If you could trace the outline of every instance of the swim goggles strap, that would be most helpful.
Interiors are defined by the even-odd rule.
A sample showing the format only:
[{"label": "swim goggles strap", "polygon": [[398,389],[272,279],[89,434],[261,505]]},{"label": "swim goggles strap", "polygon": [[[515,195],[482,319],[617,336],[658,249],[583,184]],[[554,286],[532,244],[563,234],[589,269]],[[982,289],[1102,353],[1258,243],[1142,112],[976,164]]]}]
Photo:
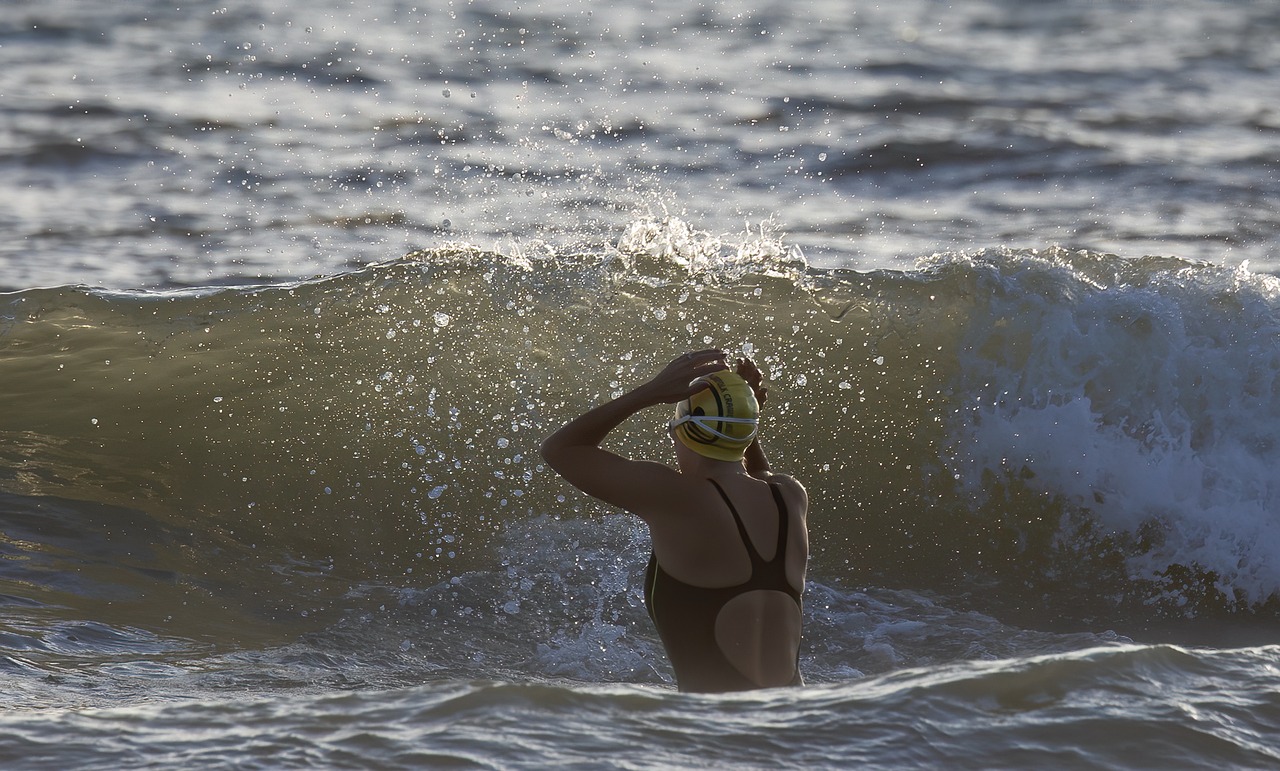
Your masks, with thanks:
[{"label": "swim goggles strap", "polygon": [[[735,443],[746,442],[754,438],[758,429],[758,420],[753,418],[738,418],[687,414],[668,423],[668,430],[673,429],[681,424],[690,422],[694,423],[701,429],[721,439]],[[748,424],[752,426],[750,433],[743,437],[729,435],[711,427],[708,423],[727,423]]]}]

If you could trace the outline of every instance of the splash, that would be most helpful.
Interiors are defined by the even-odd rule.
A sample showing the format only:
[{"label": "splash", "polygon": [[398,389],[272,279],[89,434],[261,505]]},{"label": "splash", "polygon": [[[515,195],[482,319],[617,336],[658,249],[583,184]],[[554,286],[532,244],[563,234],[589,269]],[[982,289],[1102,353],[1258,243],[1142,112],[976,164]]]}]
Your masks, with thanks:
[{"label": "splash", "polygon": [[[971,290],[990,299],[974,306],[963,343],[961,401],[951,422],[951,456],[947,464],[967,496],[986,501],[1010,484],[1066,507],[1077,524],[1065,533],[1124,546],[1126,578],[1151,584],[1150,603],[1181,607],[1198,597],[1246,607],[1265,603],[1280,587],[1280,490],[1274,474],[1280,431],[1279,281],[1247,270],[1155,260],[1124,261],[1114,257],[1056,251],[1047,253],[993,253],[932,261],[930,271],[963,270],[973,281]],[[1082,543],[1061,540],[1060,549],[1077,552]]]},{"label": "splash", "polygon": [[[586,518],[609,510],[567,488],[537,459],[537,443],[560,422],[638,381],[676,352],[711,345],[752,353],[769,373],[774,397],[762,431],[777,465],[804,480],[813,500],[814,572],[828,580],[945,591],[995,580],[1011,601],[1079,612],[1257,610],[1280,592],[1280,535],[1276,531],[1277,373],[1277,284],[1269,276],[1171,259],[1128,260],[1100,254],[1001,250],[930,258],[913,271],[864,273],[814,269],[767,228],[733,245],[671,219],[634,222],[615,247],[563,254],[532,245],[500,253],[454,244],[346,274],[288,284],[160,293],[43,289],[0,295],[0,487],[17,496],[50,496],[139,511],[230,554],[308,574],[427,585],[494,568],[510,530],[542,516]],[[612,447],[626,455],[664,458],[661,418],[639,415]]]}]

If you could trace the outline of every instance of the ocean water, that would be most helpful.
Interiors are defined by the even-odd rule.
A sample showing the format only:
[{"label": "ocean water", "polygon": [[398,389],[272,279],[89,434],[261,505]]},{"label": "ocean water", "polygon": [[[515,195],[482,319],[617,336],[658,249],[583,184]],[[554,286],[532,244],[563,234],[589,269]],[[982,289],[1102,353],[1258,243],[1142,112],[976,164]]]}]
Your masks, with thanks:
[{"label": "ocean water", "polygon": [[[0,762],[6,768],[1274,768],[1280,761],[1280,300],[1280,8],[1269,2],[675,3],[342,2],[99,3],[10,0],[0,12],[0,464]],[[635,520],[576,493],[539,462],[537,443],[565,419],[641,380],[678,352],[715,345],[753,356],[771,376],[770,456],[810,490],[812,548],[802,663],[808,687],[724,696],[678,694],[638,592],[648,538]],[[662,458],[664,414],[633,418],[612,444],[621,452]]]}]

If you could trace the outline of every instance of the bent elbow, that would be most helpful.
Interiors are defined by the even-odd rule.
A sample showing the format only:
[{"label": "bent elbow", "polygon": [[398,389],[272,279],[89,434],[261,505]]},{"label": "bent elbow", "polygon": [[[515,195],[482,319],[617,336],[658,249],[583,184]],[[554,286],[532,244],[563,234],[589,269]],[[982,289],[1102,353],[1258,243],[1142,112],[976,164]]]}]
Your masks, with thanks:
[{"label": "bent elbow", "polygon": [[555,434],[544,439],[539,446],[539,453],[543,460],[554,470],[558,470],[559,460],[562,447],[556,440]]}]

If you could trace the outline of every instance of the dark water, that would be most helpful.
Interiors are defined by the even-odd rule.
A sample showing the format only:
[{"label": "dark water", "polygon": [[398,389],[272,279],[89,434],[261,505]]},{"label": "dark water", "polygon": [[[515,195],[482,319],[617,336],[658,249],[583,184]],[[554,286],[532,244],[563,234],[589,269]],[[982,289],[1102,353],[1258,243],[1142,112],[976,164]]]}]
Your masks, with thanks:
[{"label": "dark water", "polygon": [[[782,6],[443,3],[103,5],[11,2],[0,16],[0,398],[0,763],[8,767],[955,767],[1266,768],[1280,762],[1276,689],[1280,489],[1272,482],[1280,434],[1280,285],[1276,282],[1279,14],[1272,3],[804,3]],[[557,422],[637,382],[678,351],[710,344],[754,355],[773,379],[766,437],[775,462],[803,479],[815,504],[803,667],[811,688],[726,697],[679,695],[636,590],[648,543],[636,521],[578,495],[539,463],[535,446]],[[657,412],[630,421],[616,448],[662,458]]]}]

